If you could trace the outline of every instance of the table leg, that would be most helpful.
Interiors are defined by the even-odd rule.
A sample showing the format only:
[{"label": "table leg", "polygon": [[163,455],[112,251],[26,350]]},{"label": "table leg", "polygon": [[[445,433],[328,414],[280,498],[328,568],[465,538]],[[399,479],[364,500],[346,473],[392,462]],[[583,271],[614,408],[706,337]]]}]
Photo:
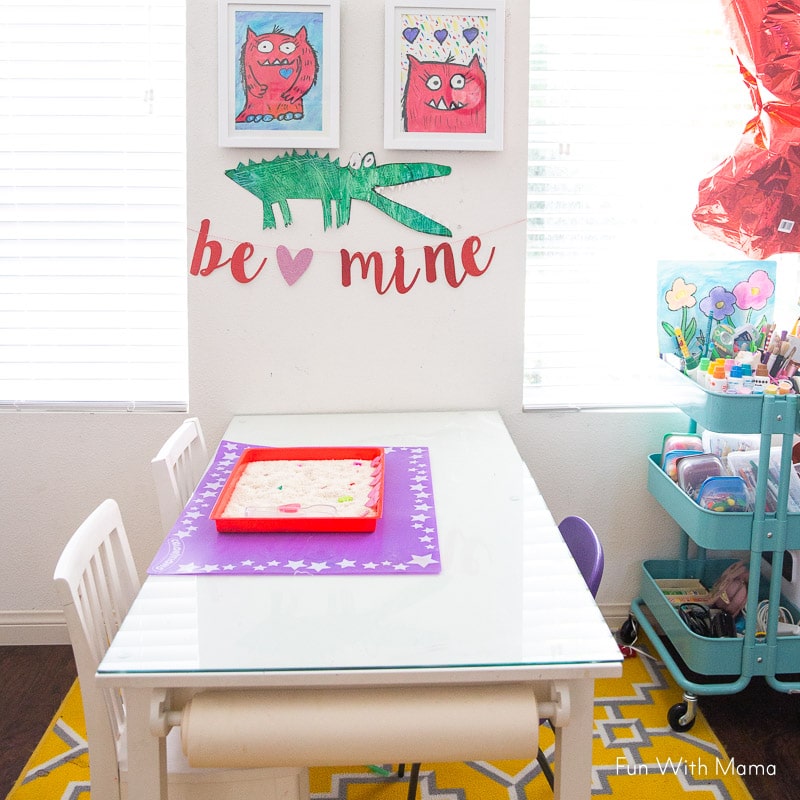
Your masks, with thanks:
[{"label": "table leg", "polygon": [[168,800],[166,753],[165,739],[153,736],[150,731],[151,689],[130,689],[125,691],[128,756],[128,800]]},{"label": "table leg", "polygon": [[593,730],[594,722],[594,680],[590,678],[569,681],[570,714],[567,726],[555,728],[554,800],[589,800],[591,793],[591,779]]}]

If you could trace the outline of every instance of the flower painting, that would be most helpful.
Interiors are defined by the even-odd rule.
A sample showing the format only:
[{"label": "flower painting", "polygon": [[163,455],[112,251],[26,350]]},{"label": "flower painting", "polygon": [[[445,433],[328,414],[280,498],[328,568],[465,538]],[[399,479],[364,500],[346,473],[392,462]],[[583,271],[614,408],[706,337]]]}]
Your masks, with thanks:
[{"label": "flower painting", "polygon": [[705,356],[731,357],[736,349],[758,338],[762,326],[773,321],[776,261],[695,262],[663,261],[658,264],[658,340],[661,355],[687,356],[681,349],[684,343],[691,361]]}]

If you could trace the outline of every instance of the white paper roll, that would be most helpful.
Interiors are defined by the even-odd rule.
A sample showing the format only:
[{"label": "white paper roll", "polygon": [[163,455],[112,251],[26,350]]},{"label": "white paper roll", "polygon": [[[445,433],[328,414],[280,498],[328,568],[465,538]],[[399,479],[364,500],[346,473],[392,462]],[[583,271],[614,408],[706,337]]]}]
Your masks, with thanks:
[{"label": "white paper roll", "polygon": [[190,765],[198,767],[338,766],[367,763],[436,762],[534,758],[537,752],[539,720],[533,686],[518,683],[483,686],[435,686],[374,688],[230,690],[209,691],[198,694],[185,706],[181,726],[182,746]]}]

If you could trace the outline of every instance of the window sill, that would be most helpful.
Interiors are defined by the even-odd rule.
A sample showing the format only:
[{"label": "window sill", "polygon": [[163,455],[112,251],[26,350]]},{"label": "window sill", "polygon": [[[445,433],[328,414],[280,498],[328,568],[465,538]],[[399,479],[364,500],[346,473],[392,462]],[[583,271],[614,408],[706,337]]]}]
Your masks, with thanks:
[{"label": "window sill", "polygon": [[154,401],[150,402],[118,401],[0,401],[0,412],[70,412],[74,413],[131,412],[186,412],[189,404],[185,401]]}]

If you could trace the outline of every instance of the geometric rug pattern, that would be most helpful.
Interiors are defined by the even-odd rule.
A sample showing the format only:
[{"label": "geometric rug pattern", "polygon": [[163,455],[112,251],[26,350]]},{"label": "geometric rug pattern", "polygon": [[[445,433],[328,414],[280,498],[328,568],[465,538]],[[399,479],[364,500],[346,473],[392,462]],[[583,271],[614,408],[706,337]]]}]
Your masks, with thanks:
[{"label": "geometric rug pattern", "polygon": [[[593,746],[592,797],[628,800],[666,800],[686,796],[696,800],[753,800],[737,770],[741,766],[732,763],[700,712],[690,732],[674,732],[667,722],[667,710],[683,699],[683,693],[661,663],[640,655],[625,660],[621,678],[596,680],[595,723]],[[524,800],[553,797],[537,762],[533,761],[469,762],[453,764],[422,764],[419,797],[441,800]],[[380,777],[366,767],[311,769],[311,800],[406,800],[407,784],[392,777]],[[554,748],[553,732],[545,726],[540,729],[540,745],[552,763]],[[640,648],[648,653],[647,644]]]},{"label": "geometric rug pattern", "polygon": [[[595,727],[593,743],[592,797],[620,800],[671,800],[676,797],[688,797],[694,800],[753,800],[740,777],[741,765],[732,762],[699,711],[693,728],[683,733],[673,731],[667,721],[668,708],[682,700],[683,694],[663,665],[640,655],[625,660],[621,678],[597,680],[595,691]],[[76,681],[6,800],[90,800],[88,752],[79,689]],[[514,760],[421,765],[418,796],[423,800],[529,800],[553,797],[537,762]],[[396,778],[396,764],[310,769],[311,800],[406,800],[409,765],[404,780]],[[540,745],[552,761],[554,746],[553,733],[544,725],[540,731]]]},{"label": "geometric rug pattern", "polygon": [[68,692],[51,723],[8,796],[7,800],[85,800],[90,799],[88,746],[79,687],[77,680]]}]

